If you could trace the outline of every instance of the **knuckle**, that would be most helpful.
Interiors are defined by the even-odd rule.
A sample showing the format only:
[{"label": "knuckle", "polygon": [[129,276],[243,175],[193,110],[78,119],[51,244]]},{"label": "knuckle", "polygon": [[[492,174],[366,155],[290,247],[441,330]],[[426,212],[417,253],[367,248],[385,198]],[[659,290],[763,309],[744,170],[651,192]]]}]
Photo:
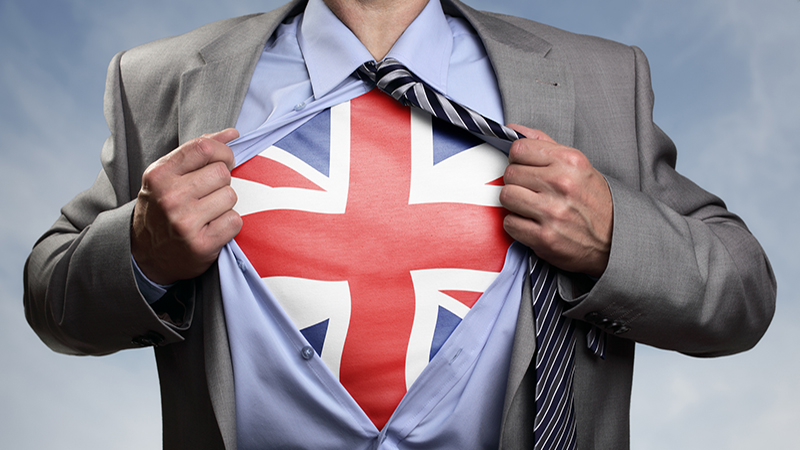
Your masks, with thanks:
[{"label": "knuckle", "polygon": [[176,212],[183,202],[179,194],[176,190],[171,190],[164,193],[158,197],[157,201],[159,208],[163,211],[168,214],[173,214]]},{"label": "knuckle", "polygon": [[193,226],[192,222],[189,218],[185,217],[181,217],[177,218],[173,217],[171,221],[171,225],[174,232],[179,238],[183,239],[187,242],[189,247],[191,248],[193,244],[192,234],[192,230]]},{"label": "knuckle", "polygon": [[223,162],[219,161],[213,164],[213,176],[217,179],[221,180],[226,185],[230,184],[231,176],[226,164]]},{"label": "knuckle", "polygon": [[509,161],[514,162],[521,160],[527,150],[527,144],[526,139],[518,139],[513,142],[509,150]]},{"label": "knuckle", "polygon": [[162,182],[165,176],[165,172],[166,170],[163,164],[157,161],[148,166],[143,173],[142,178],[142,187],[150,190],[157,188]]},{"label": "knuckle", "polygon": [[509,164],[504,171],[503,177],[506,184],[513,184],[516,179],[518,173],[518,169],[516,164]]},{"label": "knuckle", "polygon": [[570,176],[562,176],[555,179],[553,183],[559,192],[568,196],[575,192],[578,187],[578,183]]},{"label": "knuckle", "polygon": [[552,248],[558,239],[558,233],[554,227],[550,225],[547,225],[540,228],[538,235],[538,240],[541,244],[543,246],[547,248]]},{"label": "knuckle", "polygon": [[515,231],[516,229],[516,218],[513,214],[509,214],[504,217],[503,222],[503,226],[506,231],[511,232]]},{"label": "knuckle", "polygon": [[567,221],[570,215],[570,208],[562,202],[559,202],[551,206],[549,213],[551,220],[557,223],[561,222],[562,223]]},{"label": "knuckle", "polygon": [[513,200],[514,195],[513,192],[513,188],[508,184],[507,184],[501,188],[499,196],[499,200],[502,205],[506,207],[510,205]]},{"label": "knuckle", "polygon": [[223,192],[225,196],[226,200],[226,204],[232,207],[237,203],[238,197],[235,191],[232,187],[228,185],[223,188]]},{"label": "knuckle", "polygon": [[570,149],[561,149],[561,156],[565,163],[571,166],[578,166],[580,158],[578,154],[574,151]]},{"label": "knuckle", "polygon": [[588,160],[584,154],[578,150],[570,148],[565,148],[562,152],[562,157],[564,161],[569,167],[582,170],[587,168],[587,166],[590,166]]},{"label": "knuckle", "polygon": [[508,214],[503,220],[503,228],[506,233],[514,239],[524,243],[524,244],[529,245],[530,240],[527,235],[521,224],[522,221],[518,215]]},{"label": "knuckle", "polygon": [[193,153],[197,157],[201,159],[205,160],[209,158],[213,152],[213,148],[211,140],[205,137],[201,137],[192,141],[192,145],[188,146],[187,151]]},{"label": "knuckle", "polygon": [[230,219],[229,219],[232,230],[233,228],[234,234],[238,234],[238,232],[242,229],[243,225],[243,220],[241,216],[237,213],[233,212],[234,213],[230,215]]},{"label": "knuckle", "polygon": [[223,222],[220,232],[219,241],[221,245],[233,238],[241,231],[243,225],[243,221],[240,215],[234,211],[230,211],[222,218]]}]

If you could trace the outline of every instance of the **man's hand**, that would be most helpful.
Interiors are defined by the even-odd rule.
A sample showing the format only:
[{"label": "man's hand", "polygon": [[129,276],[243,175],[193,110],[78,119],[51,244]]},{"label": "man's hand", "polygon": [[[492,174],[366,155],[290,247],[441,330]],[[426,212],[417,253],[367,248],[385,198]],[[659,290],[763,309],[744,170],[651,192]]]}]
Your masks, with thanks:
[{"label": "man's hand", "polygon": [[242,218],[232,209],[238,199],[230,184],[231,179],[230,172],[234,166],[233,151],[225,144],[239,135],[235,129],[227,129],[216,133],[202,136],[187,142],[150,165],[144,173],[133,216],[131,236],[131,249],[133,257],[145,276],[158,284],[168,284],[200,275],[212,265],[223,246],[239,232],[242,226]]},{"label": "man's hand", "polygon": [[513,238],[531,248],[539,257],[564,270],[582,273],[597,277],[603,273],[607,265],[610,251],[613,215],[613,205],[609,188],[604,178],[590,163],[583,153],[575,149],[560,145],[543,132],[513,124],[509,126],[528,137],[514,142],[510,150],[509,163],[504,175],[505,184],[500,195],[501,204],[512,213],[505,217],[504,228]]}]

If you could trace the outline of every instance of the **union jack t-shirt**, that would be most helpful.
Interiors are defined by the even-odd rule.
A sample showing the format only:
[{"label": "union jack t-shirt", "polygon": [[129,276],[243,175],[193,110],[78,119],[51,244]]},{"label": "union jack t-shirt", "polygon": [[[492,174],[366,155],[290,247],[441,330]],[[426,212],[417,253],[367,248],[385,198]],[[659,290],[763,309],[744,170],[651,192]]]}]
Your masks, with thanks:
[{"label": "union jack t-shirt", "polygon": [[234,170],[232,185],[240,198],[235,208],[243,217],[244,227],[235,240],[270,292],[321,359],[378,428],[383,427],[411,385],[500,272],[512,241],[501,228],[504,212],[498,199],[507,160],[504,154],[475,137],[431,117],[426,113],[409,110],[377,89],[322,112],[279,141]]}]

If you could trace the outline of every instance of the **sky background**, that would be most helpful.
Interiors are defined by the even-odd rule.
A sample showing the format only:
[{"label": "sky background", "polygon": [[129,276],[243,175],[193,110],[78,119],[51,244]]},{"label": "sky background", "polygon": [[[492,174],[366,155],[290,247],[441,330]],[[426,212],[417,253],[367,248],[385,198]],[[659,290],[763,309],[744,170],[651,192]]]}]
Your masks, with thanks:
[{"label": "sky background", "polygon": [[[678,169],[703,187],[721,196],[731,210],[742,216],[768,252],[779,282],[778,308],[770,330],[754,350],[728,358],[698,359],[638,345],[632,406],[632,449],[728,449],[787,448],[798,445],[796,430],[800,421],[800,329],[795,321],[800,314],[799,295],[790,283],[800,275],[797,196],[800,188],[800,2],[796,0],[552,0],[466,0],[474,8],[514,14],[584,34],[592,34],[643,48],[650,61],[656,95],[655,120],[679,146]],[[25,323],[22,302],[22,266],[34,242],[56,219],[60,207],[91,184],[100,168],[99,151],[108,133],[101,111],[106,66],[116,52],[162,37],[179,34],[214,20],[276,8],[282,1],[140,0],[0,0],[0,192],[0,277],[0,449],[160,449],[161,430],[158,385],[152,350],[127,351],[103,358],[62,356],[47,349]]]}]

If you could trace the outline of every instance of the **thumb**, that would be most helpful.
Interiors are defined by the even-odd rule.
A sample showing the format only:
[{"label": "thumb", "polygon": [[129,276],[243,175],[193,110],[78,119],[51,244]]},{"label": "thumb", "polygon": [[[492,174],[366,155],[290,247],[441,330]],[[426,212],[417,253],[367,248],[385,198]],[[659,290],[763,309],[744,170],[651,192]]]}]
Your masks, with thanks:
[{"label": "thumb", "polygon": [[239,133],[236,129],[232,128],[228,128],[217,132],[204,135],[204,137],[208,138],[221,143],[228,143],[234,139],[239,137]]},{"label": "thumb", "polygon": [[522,125],[511,123],[513,124],[508,124],[508,127],[522,134],[527,138],[547,141],[552,143],[556,143],[552,138],[541,130],[529,128]]}]

